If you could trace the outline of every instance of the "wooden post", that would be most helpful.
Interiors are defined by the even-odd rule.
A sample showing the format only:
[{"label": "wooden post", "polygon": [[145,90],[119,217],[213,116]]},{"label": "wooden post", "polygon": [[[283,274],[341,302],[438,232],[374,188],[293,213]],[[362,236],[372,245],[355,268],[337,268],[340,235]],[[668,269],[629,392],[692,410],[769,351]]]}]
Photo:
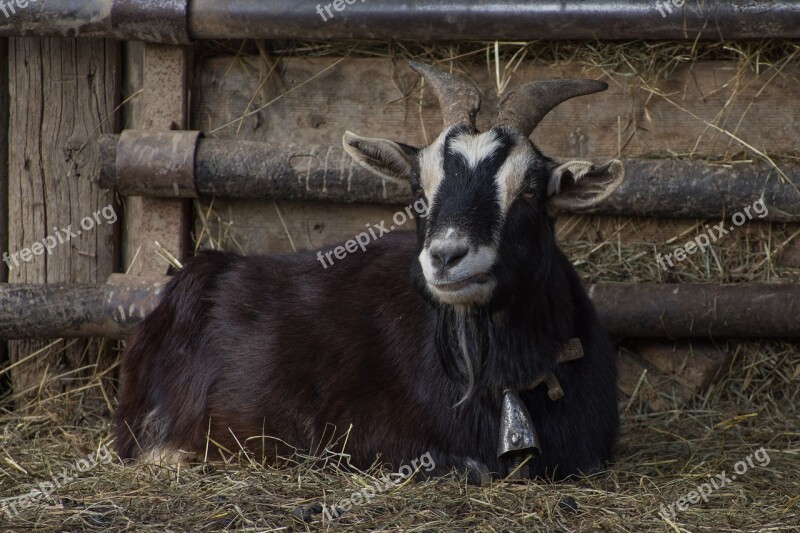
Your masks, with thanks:
[{"label": "wooden post", "polygon": [[[191,59],[191,48],[178,46],[155,44],[129,45],[129,78],[139,81],[126,89],[130,91],[141,90],[138,107],[127,128],[162,130],[186,129],[188,125],[188,84]],[[126,200],[126,235],[124,239],[124,260],[130,274],[137,276],[166,273],[170,264],[161,257],[162,249],[180,260],[187,255],[191,206],[190,201],[134,197]]]},{"label": "wooden post", "polygon": [[[118,42],[93,39],[26,38],[11,38],[9,45],[10,112],[9,137],[9,258],[11,283],[102,282],[113,272],[117,249],[113,216],[93,218],[98,211],[112,204],[113,196],[90,181],[95,172],[95,140],[98,134],[117,131],[120,81],[120,50]],[[95,363],[99,354],[98,347],[83,341],[72,344],[67,351],[61,342],[38,340],[9,342],[9,358],[12,364],[35,352],[40,352],[11,372],[14,392],[28,397],[44,391],[56,392],[76,376],[74,370]],[[44,252],[37,243],[54,236],[57,243]],[[86,216],[93,220],[82,229],[80,224]],[[52,379],[59,375],[65,376],[61,381]]]},{"label": "wooden post", "polygon": [[[8,74],[8,39],[2,38],[0,42],[0,252],[8,250],[8,145],[9,141],[8,100],[9,81]],[[0,368],[4,367],[7,362],[7,343],[0,341]],[[6,283],[8,279],[8,270],[4,262],[0,262],[0,283]],[[0,396],[8,388],[8,376],[0,376]]]}]

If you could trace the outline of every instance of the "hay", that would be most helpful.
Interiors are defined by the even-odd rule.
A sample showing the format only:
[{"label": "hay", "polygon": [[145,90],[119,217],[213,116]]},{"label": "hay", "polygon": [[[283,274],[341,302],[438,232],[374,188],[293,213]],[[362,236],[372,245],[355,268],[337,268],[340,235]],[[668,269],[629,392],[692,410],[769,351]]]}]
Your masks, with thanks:
[{"label": "hay", "polygon": [[[114,404],[116,364],[67,372],[51,371],[42,382],[62,391],[57,397],[34,397],[26,409],[10,409],[18,396],[6,395],[0,402],[0,529],[41,531],[126,530],[246,531],[331,529],[343,531],[532,531],[789,531],[800,522],[800,480],[798,473],[800,345],[775,341],[729,341],[729,350],[735,354],[722,380],[686,404],[676,402],[667,412],[649,412],[641,397],[621,398],[622,432],[614,463],[591,477],[556,484],[499,482],[487,487],[469,486],[458,476],[401,485],[331,521],[313,506],[332,505],[383,475],[378,471],[357,473],[340,467],[344,456],[330,449],[312,463],[289,458],[279,468],[257,464],[241,453],[220,461],[178,468],[143,465],[125,468],[118,460],[102,461],[80,473],[76,461],[95,457],[110,440],[110,413]],[[270,77],[275,58],[295,56],[382,57],[485,63],[500,88],[508,82],[518,61],[575,62],[611,73],[637,77],[653,87],[679,65],[704,60],[736,60],[742,72],[789,64],[798,52],[798,43],[778,41],[742,43],[498,43],[437,47],[404,43],[271,43],[269,47],[249,42],[203,44],[202,54],[260,54],[266,59],[259,87]],[[800,269],[780,260],[798,236],[795,225],[750,223],[713,245],[709,254],[692,256],[666,273],[658,267],[654,254],[696,234],[706,221],[654,221],[620,217],[569,217],[559,221],[559,241],[583,277],[597,281],[722,282],[763,281],[800,282]],[[734,465],[762,446],[771,457],[768,466],[749,468],[749,472],[673,517],[659,511],[715,475],[732,472]],[[198,247],[239,251],[232,225],[209,205],[198,205]],[[8,507],[39,484],[65,472],[71,481],[17,514]],[[729,136],[731,149],[718,157],[719,162],[774,157],[782,154],[756,153]],[[60,341],[36,356],[54,360],[70,341]]]},{"label": "hay", "polygon": [[[6,411],[0,417],[0,507],[65,471],[73,479],[53,492],[53,500],[41,500],[14,516],[0,516],[0,527],[18,530],[132,530],[243,531],[332,529],[346,531],[453,531],[462,530],[507,531],[549,530],[566,531],[787,531],[799,522],[800,458],[797,451],[800,360],[797,344],[744,342],[732,346],[736,353],[727,378],[690,403],[662,413],[648,413],[635,403],[621,402],[623,427],[615,461],[604,471],[587,478],[561,483],[496,483],[487,487],[472,487],[456,476],[401,485],[331,520],[313,511],[315,505],[333,506],[383,475],[379,472],[355,473],[336,466],[344,460],[340,453],[323,453],[317,466],[289,459],[278,468],[260,465],[239,454],[227,460],[179,468],[152,466],[123,467],[118,461],[102,462],[82,473],[75,467],[78,459],[95,457],[98,448],[109,442],[109,412],[106,405],[91,398],[90,390],[66,395],[59,404],[45,403],[23,416]],[[735,464],[763,445],[771,461],[764,467],[755,466],[734,481],[674,517],[662,517],[659,510],[723,471],[730,477]]]}]

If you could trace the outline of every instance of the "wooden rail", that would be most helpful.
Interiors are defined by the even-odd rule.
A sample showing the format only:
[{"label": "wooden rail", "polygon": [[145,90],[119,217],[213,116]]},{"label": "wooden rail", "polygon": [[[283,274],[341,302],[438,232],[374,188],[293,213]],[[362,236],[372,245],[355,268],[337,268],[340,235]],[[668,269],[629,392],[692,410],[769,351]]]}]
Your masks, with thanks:
[{"label": "wooden rail", "polygon": [[[353,161],[340,146],[304,145],[197,139],[197,132],[173,132],[153,133],[127,130],[122,136],[104,134],[99,141],[99,182],[102,187],[114,190],[126,196],[177,197],[187,198],[205,196],[232,199],[255,199],[304,200],[344,203],[407,204],[412,200],[409,188],[402,184],[380,179]],[[723,218],[747,209],[751,211],[750,219],[786,222],[800,221],[800,163],[786,164],[783,168],[789,179],[782,179],[775,169],[764,163],[730,166],[687,160],[629,159],[625,161],[627,179],[612,195],[599,205],[581,212],[609,215],[668,217]],[[751,206],[758,201],[763,203],[758,212],[752,212]]]},{"label": "wooden rail", "polygon": [[[711,284],[597,283],[585,286],[604,325],[612,336],[650,338],[761,337],[800,338],[800,284],[745,284],[723,285]],[[156,306],[166,277],[140,278],[113,274],[105,284],[0,285],[0,338],[103,337],[122,338]]]}]

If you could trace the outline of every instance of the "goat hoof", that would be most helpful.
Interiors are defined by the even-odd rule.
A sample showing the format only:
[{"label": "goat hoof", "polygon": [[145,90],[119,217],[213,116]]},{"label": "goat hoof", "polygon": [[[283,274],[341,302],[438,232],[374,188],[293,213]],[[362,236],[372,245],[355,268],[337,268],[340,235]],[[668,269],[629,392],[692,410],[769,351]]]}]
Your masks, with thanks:
[{"label": "goat hoof", "polygon": [[293,515],[300,520],[306,523],[311,522],[313,519],[314,515],[318,514],[323,512],[323,507],[319,504],[312,505],[302,506],[298,506],[293,510]]},{"label": "goat hoof", "polygon": [[558,503],[559,510],[560,509],[568,514],[576,514],[578,510],[578,504],[574,497],[568,496],[564,496]]}]

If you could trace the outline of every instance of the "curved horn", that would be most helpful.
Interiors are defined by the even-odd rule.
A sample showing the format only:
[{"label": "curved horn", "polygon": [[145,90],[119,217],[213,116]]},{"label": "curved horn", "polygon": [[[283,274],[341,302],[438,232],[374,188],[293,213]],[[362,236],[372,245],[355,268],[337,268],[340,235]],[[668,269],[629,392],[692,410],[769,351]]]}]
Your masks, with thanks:
[{"label": "curved horn", "polygon": [[602,81],[587,79],[577,79],[575,80],[553,80],[537,81],[518,87],[505,96],[498,104],[500,110],[496,125],[504,125],[517,131],[526,137],[530,135],[541,120],[554,108],[561,103],[574,97],[586,95],[606,90],[609,86]]},{"label": "curved horn", "polygon": [[410,61],[409,64],[412,69],[424,78],[432,87],[441,107],[445,129],[455,124],[467,124],[475,128],[475,118],[480,108],[481,102],[480,94],[476,87],[470,82],[447,73],[430,65]]}]

